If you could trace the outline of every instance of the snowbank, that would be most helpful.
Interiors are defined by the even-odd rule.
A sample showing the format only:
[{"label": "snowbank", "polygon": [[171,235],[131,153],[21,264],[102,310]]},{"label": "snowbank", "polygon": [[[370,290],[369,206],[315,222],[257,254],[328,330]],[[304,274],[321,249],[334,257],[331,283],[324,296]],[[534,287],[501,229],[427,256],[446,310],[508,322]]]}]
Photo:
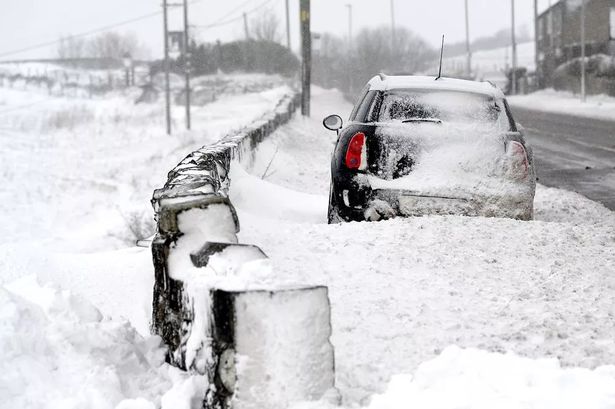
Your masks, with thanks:
[{"label": "snowbank", "polygon": [[420,365],[414,375],[399,375],[392,378],[385,393],[372,398],[369,409],[392,409],[414,407],[425,409],[453,409],[462,407],[469,409],[494,408],[521,409],[532,407],[544,409],[606,409],[615,407],[615,366],[605,366],[592,370],[577,368],[561,368],[557,359],[526,359],[510,353],[506,354],[491,353],[474,349],[463,349],[456,347],[448,347],[436,358]]},{"label": "snowbank", "polygon": [[587,101],[583,103],[579,95],[575,95],[570,92],[564,91],[558,91],[551,89],[547,89],[524,95],[509,96],[508,101],[514,107],[530,109],[540,111],[586,117],[598,119],[615,120],[615,97],[604,95],[591,95],[587,96]]},{"label": "snowbank", "polygon": [[[52,287],[41,287],[33,277],[27,277],[0,288],[0,344],[2,352],[0,363],[0,408],[45,408],[148,409],[161,407],[170,409],[189,408],[191,399],[202,395],[207,380],[200,377],[190,377],[164,364],[164,350],[158,337],[142,338],[128,322],[103,319],[102,314],[93,306],[82,298]],[[186,383],[196,386],[180,394],[175,391]]]}]

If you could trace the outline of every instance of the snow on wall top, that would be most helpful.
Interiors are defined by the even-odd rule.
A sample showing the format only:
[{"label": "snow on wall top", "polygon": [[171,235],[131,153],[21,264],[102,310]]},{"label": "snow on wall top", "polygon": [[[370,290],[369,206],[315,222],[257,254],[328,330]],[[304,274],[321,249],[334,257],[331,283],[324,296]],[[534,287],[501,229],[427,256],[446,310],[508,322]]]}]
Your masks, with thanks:
[{"label": "snow on wall top", "polygon": [[260,119],[248,126],[229,134],[213,145],[205,146],[200,149],[189,154],[174,168],[168,174],[168,178],[163,188],[154,190],[152,204],[157,212],[162,200],[187,198],[184,200],[190,200],[196,195],[205,195],[212,194],[226,197],[227,195],[229,181],[227,177],[231,161],[236,158],[241,160],[243,151],[249,152],[252,146],[259,142],[264,136],[267,129],[274,128],[282,122],[287,121],[294,109],[294,104],[298,97],[294,94],[284,96],[273,111],[267,113]]},{"label": "snow on wall top", "polygon": [[497,88],[487,82],[481,82],[443,77],[437,80],[432,76],[385,76],[382,78],[379,76],[374,76],[368,83],[370,90],[382,91],[394,89],[427,89],[442,90],[466,92],[477,93],[500,98],[504,97],[503,93]]}]

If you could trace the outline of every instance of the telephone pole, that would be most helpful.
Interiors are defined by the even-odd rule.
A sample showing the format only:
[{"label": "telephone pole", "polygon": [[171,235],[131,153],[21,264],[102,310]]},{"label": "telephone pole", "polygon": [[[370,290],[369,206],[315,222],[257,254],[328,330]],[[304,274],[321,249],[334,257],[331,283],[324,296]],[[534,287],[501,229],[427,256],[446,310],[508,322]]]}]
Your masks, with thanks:
[{"label": "telephone pole", "polygon": [[466,40],[466,75],[469,79],[471,77],[472,67],[472,58],[470,42],[469,27],[469,19],[468,0],[465,0],[465,18]]},{"label": "telephone pole", "polygon": [[191,67],[190,66],[189,36],[188,11],[188,5],[187,0],[183,0],[184,24],[184,50],[183,48],[184,55],[185,87],[185,91],[186,129],[189,130],[191,129],[191,102],[190,71]]},{"label": "telephone pole", "polygon": [[169,62],[168,23],[168,19],[167,0],[163,0],[163,18],[164,40],[164,64],[165,80],[165,105],[166,127],[167,134],[170,135],[171,133],[171,120],[170,97],[170,89],[169,66]]},{"label": "telephone pole", "polygon": [[517,80],[516,76],[517,60],[517,50],[515,28],[515,0],[511,0],[511,8],[512,24],[511,31],[512,53],[512,57],[511,90],[512,95],[515,95],[517,92],[517,83],[516,85]]},{"label": "telephone pole", "polygon": [[346,6],[348,10],[348,47],[350,53],[352,49],[352,5],[350,4],[346,4]]},{"label": "telephone pole", "polygon": [[286,28],[287,42],[287,46],[290,51],[291,49],[291,42],[290,25],[290,21],[289,4],[289,0],[286,0]]},{"label": "telephone pole", "polygon": [[390,0],[391,21],[391,49],[392,53],[390,54],[394,55],[395,48],[396,44],[395,21],[394,2],[394,1],[395,0]]},{"label": "telephone pole", "polygon": [[586,63],[585,59],[586,55],[586,46],[585,19],[586,15],[585,4],[585,0],[582,0],[581,9],[581,96],[582,102],[586,102]]},{"label": "telephone pole", "polygon": [[302,63],[302,88],[301,111],[303,116],[310,116],[310,100],[311,68],[311,43],[310,14],[310,0],[300,0],[300,15],[301,37]]},{"label": "telephone pole", "polygon": [[[539,49],[539,45],[538,40],[539,36],[538,29],[538,0],[534,0],[534,34],[535,50]],[[538,53],[537,51],[535,53],[535,84],[536,88],[540,88],[541,83]]]},{"label": "telephone pole", "polygon": [[245,40],[249,40],[249,31],[248,26],[247,13],[244,12],[243,15],[244,28]]}]

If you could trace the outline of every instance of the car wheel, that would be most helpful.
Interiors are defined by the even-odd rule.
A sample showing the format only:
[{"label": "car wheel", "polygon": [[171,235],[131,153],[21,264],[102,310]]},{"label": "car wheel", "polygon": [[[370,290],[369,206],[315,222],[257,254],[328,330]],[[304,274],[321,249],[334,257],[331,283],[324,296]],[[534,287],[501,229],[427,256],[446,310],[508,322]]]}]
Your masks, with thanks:
[{"label": "car wheel", "polygon": [[328,224],[338,224],[343,222],[344,220],[340,217],[338,212],[336,208],[331,208],[333,207],[329,206],[328,215]]},{"label": "car wheel", "polygon": [[344,220],[339,216],[339,212],[333,196],[333,188],[331,185],[330,189],[328,209],[328,224],[335,224],[340,223]]}]

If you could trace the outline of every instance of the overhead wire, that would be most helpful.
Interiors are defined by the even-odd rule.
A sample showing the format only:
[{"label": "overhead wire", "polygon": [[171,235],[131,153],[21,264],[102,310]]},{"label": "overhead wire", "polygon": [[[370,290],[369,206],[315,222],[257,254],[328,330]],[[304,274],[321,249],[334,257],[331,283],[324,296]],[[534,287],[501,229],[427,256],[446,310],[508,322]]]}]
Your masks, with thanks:
[{"label": "overhead wire", "polygon": [[[103,32],[119,27],[161,15],[163,11],[158,11],[133,18],[80,33],[70,36],[72,38],[80,38]],[[238,11],[252,0],[247,0],[210,24],[200,26],[196,25],[192,26],[204,30],[211,28],[223,26],[239,20],[243,18],[243,13],[236,17],[226,20],[225,19]],[[51,41],[45,42],[6,52],[0,54],[0,58],[21,53],[32,50],[46,47],[60,43],[63,39],[59,39]],[[27,104],[11,107],[0,111],[0,115],[19,110],[43,103],[50,102],[56,98],[48,98]],[[266,0],[251,9],[244,12],[246,15],[255,12],[274,0]],[[201,2],[203,0],[193,0],[188,3],[193,4]]]},{"label": "overhead wire", "polygon": [[[119,27],[127,25],[161,15],[163,11],[156,11],[126,20],[104,26],[69,36],[71,38],[80,38],[107,31]],[[0,58],[18,54],[37,49],[48,47],[59,43],[64,40],[60,38],[55,40],[40,43],[22,48],[0,53]],[[188,4],[193,4],[203,1],[201,0],[193,0]]]},{"label": "overhead wire", "polygon": [[224,15],[219,18],[214,22],[210,24],[217,24],[221,22],[226,20],[228,17],[232,15],[237,11],[241,9],[246,5],[250,3],[253,0],[247,0],[231,10]]},{"label": "overhead wire", "polygon": [[[218,19],[216,22],[204,25],[194,25],[194,27],[201,30],[205,30],[226,25],[241,20],[243,17],[243,13],[242,14],[233,18],[223,21],[222,19]],[[266,0],[253,8],[249,10],[244,12],[247,15],[252,13],[260,9],[266,5],[272,2],[274,0]],[[232,15],[236,11],[241,8],[237,6],[233,11],[226,14],[226,16]],[[241,6],[245,5],[248,2],[244,2]]]},{"label": "overhead wire", "polygon": [[[69,36],[71,38],[78,38],[85,37],[107,31],[119,27],[131,24],[161,15],[163,11],[157,11],[133,18],[97,28]],[[210,24],[204,25],[190,25],[193,27],[203,30],[226,25],[239,20],[244,16],[241,15],[225,21],[225,19],[239,10],[253,0],[247,0]],[[25,47],[4,52],[0,52],[0,58],[19,54],[33,50],[47,47],[58,44],[64,40],[62,38],[50,41],[44,42]],[[245,14],[250,14],[271,2],[273,0],[267,0],[257,6],[245,12]],[[201,2],[203,0],[193,0],[188,4],[193,4]]]}]

